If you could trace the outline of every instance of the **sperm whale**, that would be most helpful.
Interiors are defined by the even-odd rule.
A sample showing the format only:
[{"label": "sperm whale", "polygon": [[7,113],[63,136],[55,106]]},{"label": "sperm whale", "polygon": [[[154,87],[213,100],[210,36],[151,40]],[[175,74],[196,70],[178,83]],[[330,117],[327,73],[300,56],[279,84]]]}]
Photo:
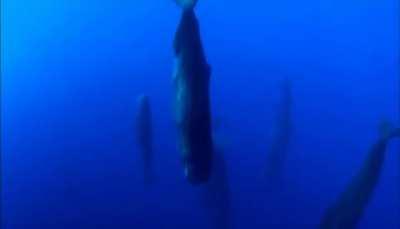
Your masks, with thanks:
[{"label": "sperm whale", "polygon": [[400,137],[400,129],[395,129],[381,134],[376,142],[372,146],[369,153],[360,170],[352,180],[345,190],[331,207],[328,208],[323,217],[320,226],[321,229],[340,229],[344,228],[348,229],[357,228],[359,222],[372,196],[381,174],[387,146],[389,141],[393,138]]},{"label": "sperm whale", "polygon": [[281,94],[281,101],[278,108],[277,118],[275,123],[276,125],[276,129],[268,153],[266,163],[266,177],[269,183],[275,185],[275,183],[281,181],[284,171],[288,149],[290,144],[292,132],[292,105],[293,101],[291,81],[287,78],[285,78],[282,83]]},{"label": "sperm whale", "polygon": [[197,1],[175,1],[182,9],[182,13],[179,25],[176,32],[174,42],[175,66],[174,74],[175,96],[175,108],[180,146],[185,176],[189,183],[196,184],[204,183],[208,181],[212,170],[213,146],[211,123],[209,87],[210,81],[210,69],[205,56],[200,36],[199,24],[194,11],[194,7]]},{"label": "sperm whale", "polygon": [[140,95],[138,99],[138,108],[136,120],[136,132],[137,142],[139,149],[141,153],[141,157],[143,161],[144,179],[145,183],[147,184],[151,183],[153,175],[152,174],[152,163],[153,153],[152,146],[153,142],[152,129],[152,114],[150,104],[149,97],[144,95]]}]

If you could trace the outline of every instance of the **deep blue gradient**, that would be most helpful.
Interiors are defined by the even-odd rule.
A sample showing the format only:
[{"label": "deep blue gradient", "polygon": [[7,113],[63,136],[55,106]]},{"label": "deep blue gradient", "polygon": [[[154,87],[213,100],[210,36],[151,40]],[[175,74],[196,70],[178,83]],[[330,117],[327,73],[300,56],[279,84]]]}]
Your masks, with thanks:
[{"label": "deep blue gradient", "polygon": [[[200,188],[194,188],[184,181],[173,117],[173,95],[172,72],[173,62],[172,41],[179,18],[179,10],[171,0],[98,1],[62,0],[1,0],[2,126],[3,229],[122,228],[184,228],[199,229],[211,228],[211,223],[199,196]],[[223,139],[232,193],[233,221],[235,228],[316,228],[323,213],[358,170],[378,132],[381,119],[398,120],[398,8],[397,1],[352,0],[254,1],[200,0],[197,10],[206,53],[212,68],[212,102],[213,116],[223,120],[219,134]],[[276,109],[279,102],[279,84],[285,75],[293,80],[295,134],[287,165],[286,191],[278,193],[267,192],[262,174]],[[394,229],[400,227],[400,165],[399,144],[394,140],[387,154],[382,178],[361,222],[361,229],[377,228]],[[141,173],[141,161],[135,143],[134,122],[137,95],[147,93],[151,98],[154,115],[156,185],[144,188]]]}]

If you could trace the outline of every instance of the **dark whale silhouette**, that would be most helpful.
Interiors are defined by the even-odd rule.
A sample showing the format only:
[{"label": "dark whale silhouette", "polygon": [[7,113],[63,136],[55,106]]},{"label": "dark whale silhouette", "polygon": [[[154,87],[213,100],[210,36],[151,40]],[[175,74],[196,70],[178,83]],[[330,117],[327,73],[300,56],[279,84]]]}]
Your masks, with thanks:
[{"label": "dark whale silhouette", "polygon": [[357,228],[359,222],[372,196],[381,174],[387,145],[390,140],[395,137],[400,137],[400,129],[396,129],[391,131],[383,133],[372,146],[368,155],[362,167],[355,177],[353,177],[350,183],[332,206],[328,208],[322,219],[320,226],[321,229],[340,229],[344,228],[348,229]]},{"label": "dark whale silhouette", "polygon": [[144,182],[147,184],[151,183],[153,179],[152,163],[153,155],[153,151],[152,146],[153,142],[152,123],[152,115],[149,98],[145,95],[141,95],[138,99],[138,108],[136,120],[136,127],[137,143],[140,150],[143,162],[143,166]]},{"label": "dark whale silhouette", "polygon": [[291,81],[287,78],[285,78],[282,83],[281,94],[281,101],[279,105],[277,114],[277,118],[275,122],[275,130],[267,156],[266,163],[265,173],[268,184],[272,186],[278,184],[282,181],[284,173],[285,165],[290,143],[292,134],[292,105],[293,101]]},{"label": "dark whale silhouette", "polygon": [[[182,8],[182,13],[179,25],[175,35],[174,44],[174,51],[176,63],[174,75],[176,119],[179,133],[180,146],[186,179],[193,184],[197,184],[207,182],[210,176],[212,168],[213,142],[212,138],[210,106],[209,90],[210,76],[210,68],[206,60],[200,36],[199,25],[193,8],[196,1],[176,1]],[[186,7],[189,5],[193,7]]]}]

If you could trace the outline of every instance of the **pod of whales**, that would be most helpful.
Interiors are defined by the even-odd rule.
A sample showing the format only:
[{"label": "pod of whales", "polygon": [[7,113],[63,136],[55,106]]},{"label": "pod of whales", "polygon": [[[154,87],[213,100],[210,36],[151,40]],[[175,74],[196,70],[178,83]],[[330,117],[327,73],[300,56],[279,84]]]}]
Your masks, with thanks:
[{"label": "pod of whales", "polygon": [[[175,33],[173,47],[175,62],[173,77],[174,91],[175,119],[178,131],[179,145],[185,178],[191,184],[204,184],[204,202],[208,207],[215,223],[216,228],[225,229],[231,228],[231,199],[228,181],[226,164],[222,152],[215,150],[211,127],[212,123],[210,103],[210,89],[211,69],[209,65],[203,48],[198,20],[194,9],[197,4],[198,0],[175,0],[181,11],[181,15],[178,27]],[[373,144],[361,168],[338,198],[326,211],[319,225],[321,229],[347,229],[356,228],[369,202],[380,179],[387,146],[392,139],[400,136],[400,129],[394,129],[381,134]],[[291,80],[284,78],[281,89],[281,102],[277,110],[276,129],[268,153],[264,173],[270,185],[275,186],[281,181],[284,173],[288,148],[292,139],[293,125],[292,109],[293,105],[293,98]],[[148,96],[140,96],[139,101],[139,109],[137,117],[137,139],[143,161],[145,183],[150,183],[152,179],[152,138],[151,111]]]}]

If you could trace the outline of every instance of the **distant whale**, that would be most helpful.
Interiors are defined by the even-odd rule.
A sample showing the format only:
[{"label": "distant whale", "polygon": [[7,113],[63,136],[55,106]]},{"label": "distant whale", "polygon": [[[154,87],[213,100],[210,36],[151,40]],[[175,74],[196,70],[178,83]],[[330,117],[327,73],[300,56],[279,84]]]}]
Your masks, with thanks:
[{"label": "distant whale", "polygon": [[352,180],[343,193],[339,197],[335,203],[328,209],[322,219],[320,226],[321,229],[344,229],[342,228],[350,229],[357,228],[359,222],[364,212],[364,211],[372,196],[380,177],[385,156],[385,153],[389,140],[395,137],[400,137],[400,129],[390,131],[390,134],[382,134],[373,145],[361,169]]},{"label": "distant whale", "polygon": [[148,184],[152,182],[153,175],[152,166],[152,160],[153,156],[152,147],[153,142],[152,129],[152,116],[149,98],[143,95],[138,98],[138,108],[136,120],[136,127],[137,143],[139,148],[141,152],[141,156],[143,161],[144,179],[145,183]]},{"label": "distant whale", "polygon": [[287,153],[290,143],[292,132],[292,107],[293,99],[291,82],[287,77],[283,81],[281,91],[281,101],[278,108],[277,117],[275,124],[275,132],[272,139],[270,147],[268,151],[266,163],[266,171],[265,169],[266,178],[269,184],[273,185],[277,182],[280,182],[284,173],[285,163],[286,163]]},{"label": "distant whale", "polygon": [[174,51],[176,62],[174,75],[176,119],[179,133],[180,143],[185,176],[188,181],[193,184],[200,184],[208,181],[212,167],[213,143],[212,137],[211,122],[209,89],[210,79],[210,68],[206,60],[201,40],[198,22],[193,7],[197,1],[176,1],[182,8],[182,13],[179,25],[175,35],[174,44]]}]

